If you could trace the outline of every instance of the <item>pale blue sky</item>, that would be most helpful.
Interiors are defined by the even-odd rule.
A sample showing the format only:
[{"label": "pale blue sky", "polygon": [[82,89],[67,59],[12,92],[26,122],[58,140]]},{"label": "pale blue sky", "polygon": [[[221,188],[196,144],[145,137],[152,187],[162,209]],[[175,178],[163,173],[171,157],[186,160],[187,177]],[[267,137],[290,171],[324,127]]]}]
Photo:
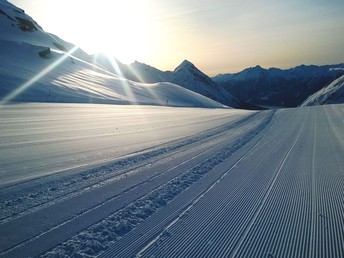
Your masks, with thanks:
[{"label": "pale blue sky", "polygon": [[54,33],[64,39],[80,46],[89,53],[106,51],[126,63],[136,60],[149,64],[163,70],[173,70],[183,59],[188,59],[209,75],[227,72],[236,72],[251,66],[275,67],[286,68],[302,64],[331,64],[344,62],[344,0],[338,0],[242,0],[238,1],[224,0],[101,0],[94,1],[75,0],[9,0],[23,9],[37,21],[46,31]]}]

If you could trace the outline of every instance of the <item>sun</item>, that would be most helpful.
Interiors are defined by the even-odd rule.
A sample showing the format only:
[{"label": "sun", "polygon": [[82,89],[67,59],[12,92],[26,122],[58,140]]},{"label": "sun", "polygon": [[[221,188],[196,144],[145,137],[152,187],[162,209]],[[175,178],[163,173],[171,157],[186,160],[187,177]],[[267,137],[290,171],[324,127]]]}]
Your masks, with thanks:
[{"label": "sun", "polygon": [[136,0],[116,1],[100,1],[95,11],[93,6],[88,5],[88,9],[82,9],[87,13],[92,14],[83,34],[83,42],[88,51],[95,53],[103,52],[104,53],[111,54],[122,62],[127,63],[133,62],[135,60],[145,59],[150,53],[154,44],[154,26],[145,14],[145,7],[142,3],[143,1]]},{"label": "sun", "polygon": [[60,6],[61,10],[54,10],[60,13],[59,19],[55,19],[56,23],[53,31],[57,31],[63,28],[63,35],[73,43],[76,44],[90,54],[99,53],[105,53],[113,56],[125,63],[129,63],[135,60],[143,60],[154,51],[154,39],[156,34],[154,30],[156,26],[147,13],[149,12],[148,7],[142,0],[128,0],[124,1],[112,0],[102,0],[92,1],[76,0],[70,1],[62,0]]},{"label": "sun", "polygon": [[[149,51],[150,25],[144,14],[144,9],[140,1],[107,1],[107,4],[93,16],[94,22],[89,26],[92,27],[92,32],[88,42],[89,48],[93,48],[93,52],[103,52],[114,55],[123,62],[130,62],[138,58],[141,58]],[[90,14],[91,10],[88,11]]]}]

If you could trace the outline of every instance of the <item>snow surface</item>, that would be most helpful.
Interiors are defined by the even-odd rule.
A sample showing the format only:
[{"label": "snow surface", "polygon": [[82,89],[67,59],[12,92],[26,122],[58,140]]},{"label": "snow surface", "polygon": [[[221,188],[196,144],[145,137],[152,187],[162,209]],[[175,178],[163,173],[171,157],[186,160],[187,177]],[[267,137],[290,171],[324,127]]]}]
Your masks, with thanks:
[{"label": "snow surface", "polygon": [[83,166],[97,165],[137,151],[204,131],[214,126],[220,125],[247,113],[243,111],[237,111],[229,112],[224,109],[178,109],[143,106],[126,106],[79,104],[22,104],[18,105],[7,105],[0,108],[0,161],[1,165],[0,174],[1,180],[0,185],[11,183],[16,181],[38,177]]},{"label": "snow surface", "polygon": [[[343,188],[344,148],[343,120],[344,104],[271,111],[253,112],[224,109],[208,109],[70,104],[38,104],[7,105],[1,112],[1,144],[8,147],[2,148],[1,163],[9,164],[10,171],[1,173],[8,182],[0,186],[0,253],[2,257],[77,257],[92,257],[100,255],[104,257],[300,257],[344,257],[342,233]],[[55,169],[55,165],[61,169],[59,173],[46,173]],[[42,165],[44,170],[36,174]],[[26,170],[17,170],[26,166]]]}]

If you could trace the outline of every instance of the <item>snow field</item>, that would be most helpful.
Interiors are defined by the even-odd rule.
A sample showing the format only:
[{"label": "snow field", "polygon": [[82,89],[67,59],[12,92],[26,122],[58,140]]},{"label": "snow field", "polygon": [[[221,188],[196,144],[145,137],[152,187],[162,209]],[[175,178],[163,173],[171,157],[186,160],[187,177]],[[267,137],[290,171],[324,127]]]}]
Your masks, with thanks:
[{"label": "snow field", "polygon": [[[161,173],[161,171],[148,170],[147,174],[141,173],[133,173],[133,171],[124,175],[115,171],[115,176],[119,176],[122,181],[118,182],[118,178],[113,181],[110,176],[113,169],[117,170],[126,165],[133,165],[137,161],[144,161],[149,158],[155,157],[162,158],[165,151],[168,155],[179,148],[183,147],[184,154],[189,152],[188,148],[193,145],[197,146],[205,140],[212,141],[201,148],[208,148],[210,143],[217,148],[216,144],[222,141],[222,136],[228,129],[233,128],[232,137],[238,137],[239,132],[243,129],[241,126],[239,131],[237,126],[245,121],[249,119],[254,119],[249,117],[237,122],[238,117],[234,116],[232,122],[197,135],[193,137],[187,137],[179,142],[171,142],[167,147],[163,146],[159,147],[155,150],[143,152],[141,155],[133,156],[113,164],[90,170],[82,173],[60,178],[56,177],[50,178],[53,181],[49,181],[50,176],[37,179],[25,183],[21,183],[16,186],[5,187],[2,191],[10,193],[3,199],[14,199],[13,195],[23,194],[37,190],[37,187],[41,187],[43,193],[45,189],[50,189],[55,184],[55,191],[47,191],[48,199],[43,199],[41,208],[37,202],[31,206],[30,199],[18,200],[17,204],[27,202],[23,207],[23,214],[14,214],[9,218],[6,219],[2,222],[7,222],[0,226],[4,232],[8,232],[6,241],[2,241],[2,246],[3,250],[8,249],[9,246],[15,246],[17,242],[28,241],[29,250],[33,246],[32,241],[32,237],[39,232],[50,231],[38,235],[38,238],[44,235],[49,236],[49,244],[53,242],[54,235],[58,230],[57,224],[68,220],[79,213],[79,210],[87,216],[79,216],[80,223],[73,222],[79,230],[82,228],[85,222],[85,217],[91,217],[87,220],[95,221],[98,217],[94,214],[102,210],[108,213],[104,207],[102,200],[110,206],[110,201],[116,204],[119,200],[112,200],[111,196],[126,189],[126,185],[122,186],[123,181],[133,180],[133,182],[129,182],[127,186],[138,184],[140,180],[144,181],[149,175],[148,173]],[[88,184],[92,183],[97,186],[87,185],[78,194],[78,188],[73,187],[79,183],[84,186],[84,179],[90,179]],[[39,224],[33,227],[25,228],[28,219],[31,221],[40,217]],[[25,234],[20,234],[14,229],[22,227],[29,232]],[[111,183],[120,185],[117,191],[113,192],[113,186],[105,185]],[[141,189],[136,189],[136,193],[133,198],[138,194],[144,194]],[[193,160],[196,153],[189,153],[189,159]],[[96,211],[87,212],[93,207],[92,204],[97,206]],[[53,214],[59,213],[59,211],[65,211],[58,216],[50,216]],[[134,180],[129,177],[130,173],[137,176]],[[68,194],[67,197],[57,198],[57,201],[54,197],[62,196]],[[71,226],[67,223],[68,231],[72,231]],[[245,127],[251,126],[248,122],[244,123]],[[22,193],[21,188],[27,189],[27,192]],[[38,249],[46,247],[43,245],[38,245]],[[33,205],[31,212],[26,209]],[[175,166],[175,160],[171,160],[173,167]],[[46,179],[47,185],[41,185]],[[13,220],[13,215],[17,215],[17,219]],[[212,116],[211,123],[215,121]],[[195,163],[207,156],[205,155]],[[203,124],[198,121],[198,126]],[[52,232],[48,229],[53,227]],[[167,164],[162,165],[168,168]],[[177,172],[182,173],[183,169]],[[110,209],[117,209],[115,206]],[[93,224],[90,221],[85,223]],[[197,110],[192,110],[193,114]],[[205,110],[201,110],[203,115]],[[94,180],[99,180],[95,184]],[[69,190],[73,188],[75,192]],[[230,142],[231,137],[227,138]],[[65,231],[58,229],[63,233]],[[196,152],[200,151],[196,148]],[[209,151],[213,151],[210,147]],[[153,162],[150,158],[149,162]],[[69,183],[74,181],[74,184]],[[127,200],[122,201],[127,203]],[[94,215],[87,215],[90,213]],[[158,178],[157,183],[159,184]]]},{"label": "snow field", "polygon": [[71,104],[25,104],[21,105],[10,105],[0,108],[0,158],[1,166],[0,175],[2,179],[0,185],[8,185],[19,180],[26,180],[84,166],[98,165],[139,150],[180,138],[211,128],[210,119],[216,126],[227,122],[228,117],[237,118],[242,114],[249,114],[244,111],[236,111],[230,112],[224,109],[217,109],[214,114],[211,109],[180,109],[139,106],[122,106]]},{"label": "snow field", "polygon": [[[0,204],[5,213],[1,213],[0,231],[5,233],[0,240],[1,257],[25,257],[29,256],[58,257],[72,256],[92,257],[100,255],[104,257],[256,257],[343,257],[343,205],[344,141],[343,121],[344,105],[336,105],[250,113],[229,110],[219,111],[214,110],[218,117],[213,116],[205,110],[186,109],[183,117],[176,118],[175,128],[182,131],[179,138],[174,131],[171,138],[162,137],[166,140],[124,155],[110,162],[55,174],[41,176],[31,180],[18,180],[14,183],[1,186]],[[193,131],[186,137],[182,125],[188,114],[192,117],[202,114],[204,120],[191,122]],[[158,114],[155,120],[166,124],[166,116]],[[7,205],[6,200],[14,200],[13,206]],[[146,107],[148,113],[157,110]],[[135,129],[127,135],[136,134]]]}]

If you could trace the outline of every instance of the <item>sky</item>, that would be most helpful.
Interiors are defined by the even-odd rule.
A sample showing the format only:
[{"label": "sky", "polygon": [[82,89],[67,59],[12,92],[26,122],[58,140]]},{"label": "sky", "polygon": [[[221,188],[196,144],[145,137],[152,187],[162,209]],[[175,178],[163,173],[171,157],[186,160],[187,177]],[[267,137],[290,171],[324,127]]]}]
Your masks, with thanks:
[{"label": "sky", "polygon": [[234,73],[253,66],[288,68],[302,64],[334,64],[344,62],[344,0],[338,0],[196,0],[55,0],[8,0],[22,9],[47,31],[54,34],[69,42],[79,46],[89,54],[105,52],[117,58],[124,63],[130,63],[136,60],[150,65],[162,70],[173,70],[185,59],[189,60],[204,72],[211,76],[221,73]]}]

